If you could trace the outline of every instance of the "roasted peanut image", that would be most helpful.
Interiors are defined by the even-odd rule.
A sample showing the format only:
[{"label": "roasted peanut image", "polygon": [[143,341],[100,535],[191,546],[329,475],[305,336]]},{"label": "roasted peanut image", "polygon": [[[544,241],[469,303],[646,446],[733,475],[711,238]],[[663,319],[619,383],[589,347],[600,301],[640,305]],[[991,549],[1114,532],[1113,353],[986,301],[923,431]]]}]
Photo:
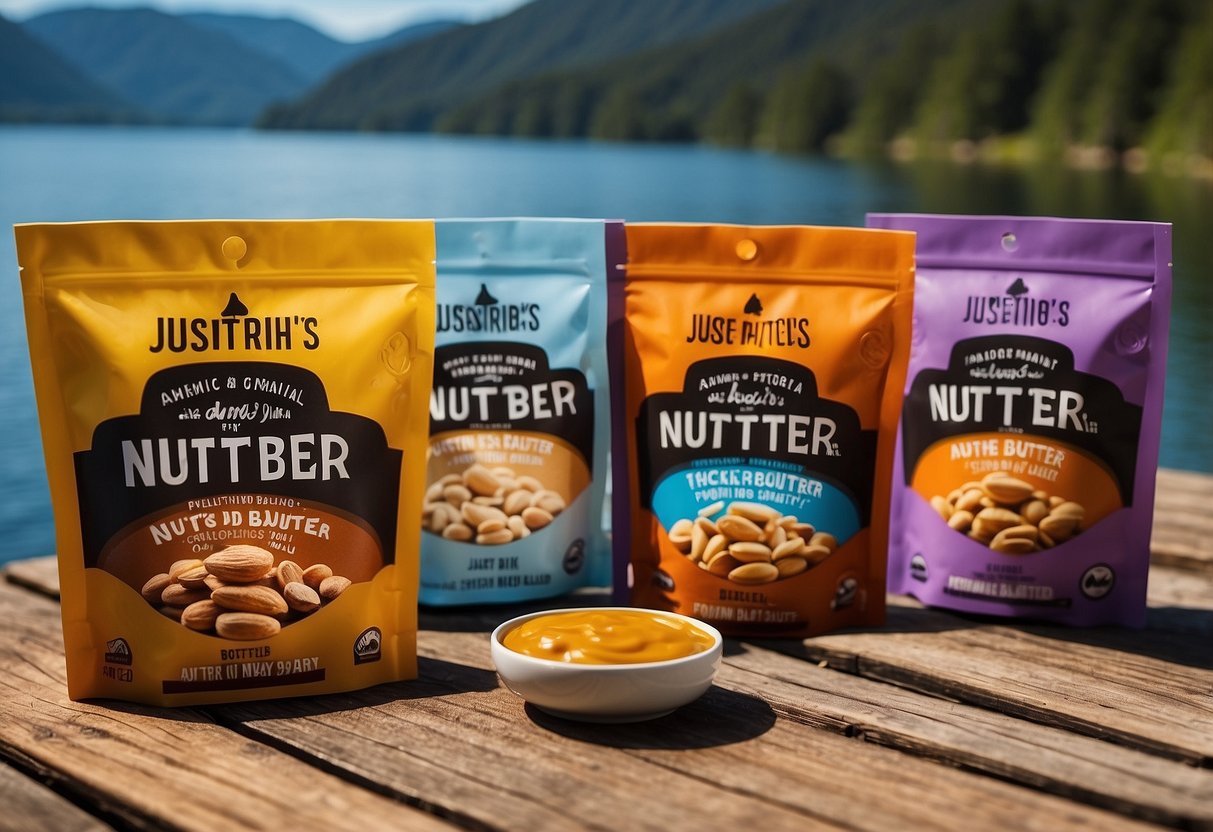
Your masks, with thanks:
[{"label": "roasted peanut image", "polygon": [[565,499],[533,477],[517,474],[508,467],[489,468],[480,464],[473,464],[460,474],[449,474],[428,486],[423,502],[423,530],[450,540],[487,545],[500,545],[526,537],[550,524],[566,507]]},{"label": "roasted peanut image", "polygon": [[988,546],[991,550],[1009,554],[1026,554],[1052,548],[1081,532],[1085,516],[1085,508],[1079,503],[1036,489],[1030,484],[1003,472],[986,475],[981,481],[966,482],[945,496],[936,495],[930,499],[930,505],[952,529]]},{"label": "roasted peanut image", "polygon": [[141,590],[142,597],[164,615],[193,630],[235,640],[257,640],[273,636],[285,625],[311,614],[336,598],[352,584],[348,578],[335,575],[328,565],[317,564],[304,569],[289,559],[276,562],[273,553],[256,546],[236,543],[212,554],[203,560],[189,559],[174,562],[167,571],[149,578]]},{"label": "roasted peanut image", "polygon": [[704,507],[695,519],[683,518],[672,524],[668,532],[669,541],[691,561],[706,571],[737,584],[750,585],[767,583],[794,576],[806,571],[827,558],[838,546],[835,537],[774,508],[755,502],[732,502],[726,507],[723,501]]}]

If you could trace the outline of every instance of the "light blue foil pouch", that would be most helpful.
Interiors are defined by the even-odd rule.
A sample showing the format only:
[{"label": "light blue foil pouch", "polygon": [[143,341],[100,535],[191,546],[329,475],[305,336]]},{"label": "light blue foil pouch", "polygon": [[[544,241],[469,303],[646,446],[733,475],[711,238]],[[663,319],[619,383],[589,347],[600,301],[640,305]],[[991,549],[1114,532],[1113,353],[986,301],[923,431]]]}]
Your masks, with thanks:
[{"label": "light blue foil pouch", "polygon": [[502,603],[562,595],[581,587],[611,585],[610,549],[603,522],[609,438],[609,391],[606,354],[607,274],[624,263],[623,223],[569,219],[440,220],[437,224],[437,332],[430,414],[430,444],[423,516],[420,603],[434,605]]}]

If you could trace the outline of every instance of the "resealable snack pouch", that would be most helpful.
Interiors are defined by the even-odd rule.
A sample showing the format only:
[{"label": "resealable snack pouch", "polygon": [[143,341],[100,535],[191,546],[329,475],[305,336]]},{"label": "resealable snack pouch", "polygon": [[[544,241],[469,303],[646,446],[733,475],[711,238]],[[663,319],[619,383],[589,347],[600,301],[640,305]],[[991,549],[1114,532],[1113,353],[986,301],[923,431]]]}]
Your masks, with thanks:
[{"label": "resealable snack pouch", "polygon": [[609,442],[609,389],[606,358],[607,274],[623,261],[623,223],[567,219],[441,220],[437,225],[438,285],[434,386],[430,406],[430,445],[422,528],[421,603],[436,605],[499,603],[554,596],[582,587],[610,585],[610,548],[602,525]]},{"label": "resealable snack pouch", "polygon": [[434,321],[433,224],[419,221],[192,221],[22,225],[16,231],[33,371],[56,523],[69,694],[74,699],[101,697],[168,705],[224,702],[343,691],[414,676],[419,513],[423,484]]},{"label": "resealable snack pouch", "polygon": [[1144,625],[1149,547],[1158,456],[1171,289],[1171,238],[1168,224],[1037,218],[906,215],[871,215],[869,226],[916,231],[919,237],[915,327],[897,454],[890,561],[890,590],[912,594],[927,603],[970,612],[1042,619],[1075,625]]},{"label": "resealable snack pouch", "polygon": [[618,338],[625,393],[616,412],[614,540],[620,562],[632,564],[632,603],[692,615],[736,636],[802,636],[841,627],[879,624],[884,620],[887,512],[894,434],[907,357],[913,284],[913,234],[838,228],[628,224],[629,263],[626,283],[614,284],[623,319]]}]

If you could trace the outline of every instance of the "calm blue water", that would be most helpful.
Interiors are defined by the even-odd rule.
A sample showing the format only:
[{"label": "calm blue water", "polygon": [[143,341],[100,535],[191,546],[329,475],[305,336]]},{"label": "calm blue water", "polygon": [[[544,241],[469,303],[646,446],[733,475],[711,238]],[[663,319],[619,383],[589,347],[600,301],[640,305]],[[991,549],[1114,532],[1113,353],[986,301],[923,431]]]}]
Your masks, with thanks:
[{"label": "calm blue water", "polygon": [[911,211],[1033,214],[1167,220],[1176,223],[1176,290],[1163,443],[1163,465],[1213,472],[1213,376],[1205,361],[1213,352],[1213,243],[1209,238],[1213,188],[1207,184],[1054,171],[1026,173],[946,166],[869,166],[701,148],[404,136],[258,133],[249,131],[124,128],[0,128],[0,349],[0,560],[53,552],[54,539],[30,376],[13,242],[7,227],[15,222],[229,217],[402,217],[504,215],[602,216],[654,220],[861,225],[866,211]]}]

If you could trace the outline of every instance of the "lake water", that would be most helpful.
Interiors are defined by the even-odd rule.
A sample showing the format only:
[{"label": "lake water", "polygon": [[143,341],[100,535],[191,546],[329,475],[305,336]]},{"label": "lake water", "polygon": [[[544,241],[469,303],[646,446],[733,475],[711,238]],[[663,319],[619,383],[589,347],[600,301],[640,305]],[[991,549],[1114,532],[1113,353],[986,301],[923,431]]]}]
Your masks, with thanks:
[{"label": "lake water", "polygon": [[53,552],[54,538],[29,369],[14,248],[8,228],[13,222],[231,217],[601,216],[656,220],[862,225],[865,211],[1029,214],[1162,220],[1175,222],[1175,297],[1161,464],[1213,473],[1213,374],[1208,365],[1213,343],[1213,185],[1176,180],[1051,170],[1026,172],[936,165],[865,165],[706,148],[415,136],[256,133],[252,131],[127,128],[15,128],[0,128],[0,444],[0,560]]}]

